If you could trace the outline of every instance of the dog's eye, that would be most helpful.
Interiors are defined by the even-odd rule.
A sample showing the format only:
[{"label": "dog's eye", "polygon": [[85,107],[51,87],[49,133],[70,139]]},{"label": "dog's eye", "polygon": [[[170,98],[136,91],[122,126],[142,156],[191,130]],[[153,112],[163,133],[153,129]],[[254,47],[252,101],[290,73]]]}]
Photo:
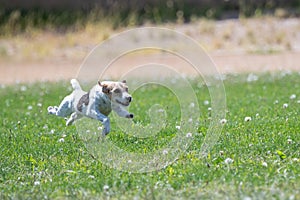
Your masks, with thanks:
[{"label": "dog's eye", "polygon": [[119,89],[115,89],[114,92],[116,93],[120,93],[122,91]]}]

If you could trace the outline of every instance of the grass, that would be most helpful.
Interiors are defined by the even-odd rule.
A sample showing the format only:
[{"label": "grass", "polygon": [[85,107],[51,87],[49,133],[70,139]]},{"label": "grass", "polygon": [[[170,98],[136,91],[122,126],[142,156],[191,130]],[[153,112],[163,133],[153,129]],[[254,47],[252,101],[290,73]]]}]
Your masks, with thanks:
[{"label": "grass", "polygon": [[[197,87],[197,81],[193,81],[193,87],[198,98],[201,112],[199,118],[200,124],[197,130],[193,135],[194,140],[186,153],[180,155],[177,161],[161,170],[149,173],[134,173],[118,171],[107,166],[98,160],[92,158],[75,126],[65,127],[64,120],[48,115],[46,111],[47,106],[57,104],[70,90],[69,83],[39,83],[28,85],[21,84],[12,86],[4,86],[0,88],[1,110],[0,145],[1,151],[0,174],[0,199],[7,199],[112,199],[226,199],[300,199],[300,155],[299,151],[300,143],[300,130],[299,121],[300,103],[300,75],[296,73],[283,73],[258,75],[258,80],[252,78],[257,75],[242,75],[234,76],[228,75],[224,82],[227,96],[227,122],[219,139],[206,158],[202,158],[199,151],[210,122],[210,113],[207,109],[212,105],[204,103],[205,99],[211,101],[206,87]],[[179,121],[178,102],[175,96],[165,88],[154,86],[148,86],[133,93],[134,101],[130,109],[135,115],[134,123],[146,125],[150,120],[146,113],[153,102],[157,102],[166,109],[167,117],[166,127],[154,136],[144,139],[125,134],[116,125],[116,119],[112,119],[112,130],[107,139],[126,151],[135,152],[150,152],[166,145],[176,134],[176,127]],[[245,117],[251,117],[251,121],[244,121]],[[149,94],[149,98],[144,98],[145,94]],[[285,109],[282,104],[289,104]]]}]

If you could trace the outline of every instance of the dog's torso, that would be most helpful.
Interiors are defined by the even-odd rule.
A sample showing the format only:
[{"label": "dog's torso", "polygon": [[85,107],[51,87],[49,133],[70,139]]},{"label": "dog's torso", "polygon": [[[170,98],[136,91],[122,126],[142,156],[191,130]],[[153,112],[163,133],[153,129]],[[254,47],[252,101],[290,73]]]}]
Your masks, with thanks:
[{"label": "dog's torso", "polygon": [[112,110],[111,106],[111,102],[109,98],[106,94],[102,92],[102,87],[98,85],[96,85],[88,92],[86,92],[80,89],[81,90],[74,90],[72,96],[73,94],[74,102],[73,107],[75,112],[79,113],[86,116],[94,116],[96,110],[101,111],[99,112],[107,116],[108,116]]}]

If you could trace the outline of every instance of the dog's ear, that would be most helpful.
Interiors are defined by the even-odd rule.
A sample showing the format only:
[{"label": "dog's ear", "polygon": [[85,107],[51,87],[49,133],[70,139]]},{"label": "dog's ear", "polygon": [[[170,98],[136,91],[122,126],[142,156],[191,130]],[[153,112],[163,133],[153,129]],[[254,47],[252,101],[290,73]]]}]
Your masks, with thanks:
[{"label": "dog's ear", "polygon": [[101,82],[99,81],[98,80],[98,85],[101,86],[102,86]]},{"label": "dog's ear", "polygon": [[102,92],[106,94],[109,94],[111,89],[112,88],[108,88],[110,87],[106,84],[101,85],[102,87]]},{"label": "dog's ear", "polygon": [[126,80],[123,80],[122,83],[126,83]]}]

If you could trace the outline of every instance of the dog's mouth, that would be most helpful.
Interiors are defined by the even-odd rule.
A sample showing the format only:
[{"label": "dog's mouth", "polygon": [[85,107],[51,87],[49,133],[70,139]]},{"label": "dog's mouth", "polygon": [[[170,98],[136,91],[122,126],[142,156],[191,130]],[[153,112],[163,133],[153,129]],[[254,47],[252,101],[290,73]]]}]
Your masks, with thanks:
[{"label": "dog's mouth", "polygon": [[129,106],[130,102],[124,103],[120,101],[117,99],[116,98],[116,102],[124,106]]}]

